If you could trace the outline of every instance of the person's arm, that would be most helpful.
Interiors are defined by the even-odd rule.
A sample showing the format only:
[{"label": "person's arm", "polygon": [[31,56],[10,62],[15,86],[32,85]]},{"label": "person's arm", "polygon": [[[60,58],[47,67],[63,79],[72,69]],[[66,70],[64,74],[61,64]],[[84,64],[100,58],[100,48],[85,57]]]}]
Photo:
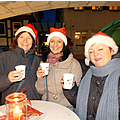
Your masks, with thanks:
[{"label": "person's arm", "polygon": [[76,82],[77,86],[79,86],[82,76],[82,69],[80,63],[75,59],[73,59],[73,61],[71,65],[71,68],[70,73],[73,74],[74,74],[74,79]]},{"label": "person's arm", "polygon": [[78,88],[76,84],[76,81],[75,84],[72,88],[73,89],[67,90],[69,89],[63,89],[63,92],[65,96],[70,103],[71,104],[72,104],[75,109],[76,107],[76,102],[77,96]]},{"label": "person's arm", "polygon": [[0,92],[2,92],[8,88],[12,83],[13,82],[10,82],[9,78],[8,80],[7,66],[7,62],[3,55],[1,53],[0,58]]},{"label": "person's arm", "polygon": [[46,90],[45,81],[46,78],[45,78],[40,79],[38,78],[35,84],[35,86],[39,94],[44,94]]},{"label": "person's arm", "polygon": [[35,86],[39,94],[44,94],[44,93],[46,90],[46,84],[45,86],[46,80],[46,76],[42,76],[46,73],[44,72],[46,71],[42,70],[42,67],[38,67],[37,74],[37,80],[35,84]]}]

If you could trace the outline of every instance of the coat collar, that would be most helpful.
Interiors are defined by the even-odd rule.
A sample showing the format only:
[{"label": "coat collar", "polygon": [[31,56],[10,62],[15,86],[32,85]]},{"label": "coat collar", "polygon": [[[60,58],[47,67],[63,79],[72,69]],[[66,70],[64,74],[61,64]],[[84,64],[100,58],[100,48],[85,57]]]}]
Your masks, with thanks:
[{"label": "coat collar", "polygon": [[15,50],[17,53],[18,58],[23,57],[27,57],[29,55],[33,55],[35,53],[33,49],[30,49],[26,54],[23,49],[17,46],[16,45]]}]

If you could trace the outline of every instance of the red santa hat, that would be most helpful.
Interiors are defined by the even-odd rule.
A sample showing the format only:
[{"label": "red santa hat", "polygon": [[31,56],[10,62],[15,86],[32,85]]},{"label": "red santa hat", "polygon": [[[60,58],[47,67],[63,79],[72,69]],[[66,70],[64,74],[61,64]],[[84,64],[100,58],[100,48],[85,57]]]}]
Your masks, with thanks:
[{"label": "red santa hat", "polygon": [[50,29],[50,34],[47,39],[47,43],[49,46],[49,43],[52,37],[57,36],[55,37],[60,37],[63,41],[65,44],[66,47],[67,43],[66,31],[64,27],[62,28],[57,29],[52,27]]},{"label": "red santa hat", "polygon": [[29,32],[33,37],[35,41],[35,44],[37,40],[37,36],[38,32],[32,24],[28,24],[20,28],[16,31],[15,36],[16,36],[21,32],[26,31],[24,32]]},{"label": "red santa hat", "polygon": [[84,54],[86,58],[85,59],[85,63],[88,67],[89,65],[90,57],[89,56],[88,49],[95,43],[101,43],[107,46],[108,46],[113,49],[113,54],[116,54],[118,51],[118,47],[113,39],[114,38],[112,38],[106,34],[100,31],[92,37],[86,41],[85,47],[85,51]]}]

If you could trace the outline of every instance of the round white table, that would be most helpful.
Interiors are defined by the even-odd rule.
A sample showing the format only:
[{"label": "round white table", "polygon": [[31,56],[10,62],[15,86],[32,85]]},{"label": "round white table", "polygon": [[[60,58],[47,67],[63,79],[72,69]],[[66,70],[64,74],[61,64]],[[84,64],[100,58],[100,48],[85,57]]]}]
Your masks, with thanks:
[{"label": "round white table", "polygon": [[[79,118],[74,112],[67,108],[59,104],[53,102],[47,101],[35,100],[31,100],[32,106],[34,108],[38,110],[43,113],[40,117],[37,116],[36,118],[34,117],[29,120],[80,120]],[[5,106],[3,105],[4,106],[0,106],[0,112],[1,110],[4,114],[5,112]]]}]

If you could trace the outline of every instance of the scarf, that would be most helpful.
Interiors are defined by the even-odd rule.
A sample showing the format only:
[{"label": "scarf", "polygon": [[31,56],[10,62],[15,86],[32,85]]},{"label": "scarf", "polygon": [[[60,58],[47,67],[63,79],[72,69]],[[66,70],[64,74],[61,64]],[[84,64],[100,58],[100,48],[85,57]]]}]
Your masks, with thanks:
[{"label": "scarf", "polygon": [[50,52],[48,56],[48,62],[53,65],[56,65],[59,60],[63,55],[63,52],[54,54],[51,52]]},{"label": "scarf", "polygon": [[118,58],[110,60],[106,65],[105,65],[99,68],[98,68],[94,66],[90,66],[90,67],[80,84],[77,96],[76,111],[77,115],[79,116],[80,120],[86,120],[87,116],[87,107],[89,92],[91,80],[92,74],[95,76],[100,77],[108,75],[105,82],[102,95],[99,103],[95,120],[118,120],[119,111],[118,96],[118,82],[120,74],[120,59]]}]

